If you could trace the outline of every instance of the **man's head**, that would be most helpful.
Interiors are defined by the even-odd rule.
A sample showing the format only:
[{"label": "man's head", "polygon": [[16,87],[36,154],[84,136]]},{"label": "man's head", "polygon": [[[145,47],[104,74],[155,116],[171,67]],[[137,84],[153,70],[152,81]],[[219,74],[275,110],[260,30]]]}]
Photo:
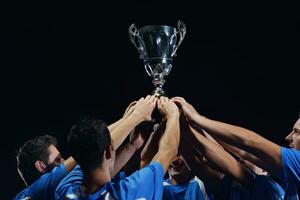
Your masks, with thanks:
[{"label": "man's head", "polygon": [[300,150],[300,115],[298,119],[295,123],[293,127],[293,129],[291,133],[286,137],[286,141],[288,142],[290,147],[295,149]]},{"label": "man's head", "polygon": [[186,181],[187,182],[189,181],[192,175],[191,171],[190,171],[185,162],[183,157],[181,155],[177,155],[170,165],[168,171],[170,178],[174,179],[178,182]]},{"label": "man's head", "polygon": [[103,121],[90,118],[84,118],[76,124],[72,126],[70,133],[68,137],[68,143],[70,148],[71,154],[77,162],[81,167],[84,173],[89,174],[96,168],[104,168],[108,167],[110,171],[112,170],[115,156],[114,152],[111,145],[111,139],[109,131],[106,125]]},{"label": "man's head", "polygon": [[45,135],[43,136],[39,136],[33,139],[27,141],[19,150],[17,156],[17,166],[18,172],[21,177],[26,185],[31,185],[35,181],[42,175],[52,170],[56,166],[60,165],[64,161],[60,153],[57,149],[57,139],[49,135]]}]

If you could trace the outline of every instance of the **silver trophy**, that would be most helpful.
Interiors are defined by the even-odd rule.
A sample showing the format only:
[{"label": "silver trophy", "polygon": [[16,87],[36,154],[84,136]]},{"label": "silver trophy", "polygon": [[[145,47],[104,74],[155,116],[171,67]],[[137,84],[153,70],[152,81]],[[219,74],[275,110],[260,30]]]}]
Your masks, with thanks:
[{"label": "silver trophy", "polygon": [[186,26],[182,21],[178,21],[178,29],[170,26],[161,25],[157,25],[145,26],[139,29],[133,23],[129,28],[129,35],[130,39],[133,44],[137,49],[144,64],[147,74],[153,78],[152,82],[155,86],[154,95],[159,96],[166,96],[166,92],[164,91],[163,86],[165,82],[165,76],[169,74],[172,68],[172,63],[173,59],[176,55],[176,51],[182,42],[185,36],[186,32]]}]

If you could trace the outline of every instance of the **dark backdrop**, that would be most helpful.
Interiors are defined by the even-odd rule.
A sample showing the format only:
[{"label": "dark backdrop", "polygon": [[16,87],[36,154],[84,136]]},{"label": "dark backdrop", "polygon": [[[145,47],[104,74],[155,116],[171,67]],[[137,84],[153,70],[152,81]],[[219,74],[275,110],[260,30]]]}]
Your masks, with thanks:
[{"label": "dark backdrop", "polygon": [[147,76],[137,52],[128,38],[128,28],[134,21],[138,27],[153,24],[164,24],[174,26],[180,18],[187,25],[187,35],[179,49],[172,71],[167,78],[166,87],[170,96],[183,96],[194,105],[202,114],[215,119],[247,127],[280,144],[285,145],[284,138],[291,129],[298,115],[300,94],[299,87],[299,29],[300,16],[295,6],[270,3],[217,3],[161,1],[102,2],[94,3],[80,2],[57,3],[26,2],[12,3],[1,6],[1,83],[2,110],[1,153],[1,199],[10,198],[24,187],[16,172],[15,161],[16,149],[26,140],[37,135],[49,133],[58,137],[63,152],[67,152],[65,145],[65,138],[72,123],[81,116],[88,114],[101,118],[109,123],[119,118],[129,102],[149,94],[152,90],[151,79]]}]

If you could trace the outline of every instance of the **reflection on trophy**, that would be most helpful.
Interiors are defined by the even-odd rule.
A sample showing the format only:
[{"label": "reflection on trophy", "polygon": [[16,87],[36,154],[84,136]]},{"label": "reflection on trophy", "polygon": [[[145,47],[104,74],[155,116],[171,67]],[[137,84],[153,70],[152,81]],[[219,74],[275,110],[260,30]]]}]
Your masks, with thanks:
[{"label": "reflection on trophy", "polygon": [[133,23],[129,28],[129,36],[131,41],[137,49],[139,51],[140,57],[144,62],[145,69],[149,76],[153,78],[153,83],[155,86],[154,95],[161,96],[161,95],[166,96],[166,93],[163,88],[165,81],[164,77],[170,73],[172,66],[173,57],[176,56],[176,52],[178,48],[182,42],[185,36],[186,32],[186,26],[182,21],[178,21],[178,29],[168,26],[163,25],[145,26],[139,29]]}]

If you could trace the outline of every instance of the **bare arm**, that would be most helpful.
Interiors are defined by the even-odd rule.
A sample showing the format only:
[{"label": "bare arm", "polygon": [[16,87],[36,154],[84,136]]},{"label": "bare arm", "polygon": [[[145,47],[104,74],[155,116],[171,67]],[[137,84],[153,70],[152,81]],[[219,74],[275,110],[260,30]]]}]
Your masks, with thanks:
[{"label": "bare arm", "polygon": [[263,169],[267,168],[267,167],[263,161],[254,155],[236,147],[228,144],[222,141],[221,140],[217,141],[208,133],[205,131],[203,131],[205,136],[211,141],[217,144],[223,148],[224,148],[228,151],[232,153],[238,157],[251,162]]},{"label": "bare arm", "polygon": [[146,121],[151,120],[151,116],[152,112],[155,107],[156,103],[156,99],[155,96],[151,96],[149,95],[145,98],[141,98],[135,105],[131,113],[129,113],[128,117],[121,119],[117,126],[114,126],[110,132],[112,141],[112,145],[115,150],[119,147],[134,128],[143,121]]},{"label": "bare arm", "polygon": [[273,170],[277,170],[281,168],[281,150],[280,146],[247,129],[240,127],[220,122],[206,118],[198,114],[196,110],[188,103],[182,98],[178,97],[172,99],[173,101],[179,104],[183,110],[184,113],[190,124],[196,129],[202,128],[206,131],[210,133],[215,139],[224,141],[224,142],[237,147],[243,150],[252,154],[265,162],[266,166],[265,170],[271,171]]},{"label": "bare arm", "polygon": [[141,159],[140,168],[142,168],[151,162],[151,161],[157,152],[158,150],[159,144],[159,140],[161,137],[163,129],[162,125],[156,124],[155,124],[153,128],[153,131],[150,136],[141,153]]},{"label": "bare arm", "polygon": [[191,128],[191,132],[195,137],[198,143],[196,144],[205,157],[206,158],[221,168],[222,170],[228,174],[232,175],[237,181],[244,185],[251,185],[253,180],[252,179],[251,173],[248,169],[243,166],[234,158],[231,155],[218,145],[213,142],[209,140],[204,136],[196,131],[195,129]]},{"label": "bare arm", "polygon": [[134,154],[135,153],[137,149],[136,148],[133,144],[129,143],[117,150],[117,153],[114,165],[114,167],[113,171],[111,175],[113,177],[118,173],[129,160]]},{"label": "bare arm", "polygon": [[165,97],[161,97],[158,101],[158,108],[163,115],[165,115],[166,119],[167,119],[165,132],[164,133],[159,143],[158,153],[154,156],[153,161],[155,161],[160,162],[164,169],[164,172],[166,172],[171,162],[177,154],[180,139],[179,120],[179,111],[176,105],[171,101]]},{"label": "bare arm", "polygon": [[132,114],[134,108],[134,104],[135,105],[137,101],[134,101],[130,103],[126,109],[122,117],[122,118],[117,121],[113,123],[108,126],[109,131],[111,132],[118,126],[119,126],[122,121],[123,120],[127,118],[130,114]]},{"label": "bare arm", "polygon": [[[150,123],[148,124],[141,124],[134,129],[131,133],[130,136],[129,141],[125,146],[118,149],[116,158],[114,166],[114,169],[113,176],[117,174],[126,164],[130,164],[134,165],[137,161],[139,164],[139,160],[134,162],[131,158],[143,145],[145,140],[146,135],[150,134],[149,133],[150,127],[152,128],[152,124]],[[131,163],[127,163],[130,159]]]}]

